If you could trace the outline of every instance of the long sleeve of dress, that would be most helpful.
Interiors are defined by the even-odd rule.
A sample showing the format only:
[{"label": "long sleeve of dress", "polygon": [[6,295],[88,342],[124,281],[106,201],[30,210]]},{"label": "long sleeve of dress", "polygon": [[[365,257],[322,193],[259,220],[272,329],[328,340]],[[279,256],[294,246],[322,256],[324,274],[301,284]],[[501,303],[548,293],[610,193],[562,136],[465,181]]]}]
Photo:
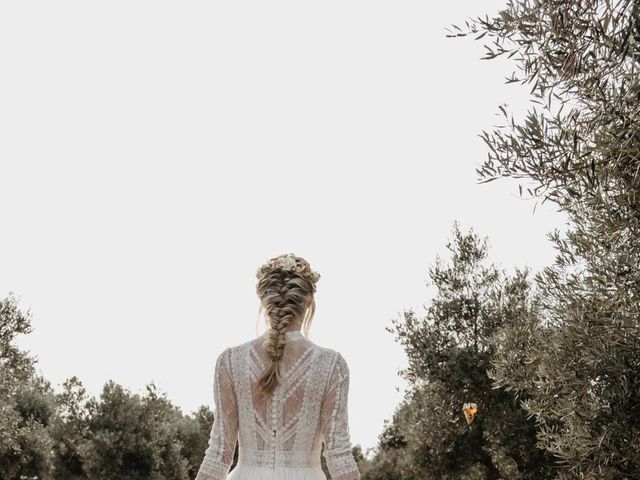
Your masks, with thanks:
[{"label": "long sleeve of dress", "polygon": [[323,454],[326,460],[327,467],[333,480],[360,480],[360,474],[352,452],[349,430],[348,413],[349,369],[344,357],[337,351],[336,359],[330,376],[326,394],[322,406],[324,449]]},{"label": "long sleeve of dress", "polygon": [[214,420],[205,454],[195,480],[226,480],[230,467],[233,461],[238,434],[238,412],[237,401],[231,374],[231,367],[230,348],[226,348],[218,357],[216,361],[213,386],[214,406]]}]

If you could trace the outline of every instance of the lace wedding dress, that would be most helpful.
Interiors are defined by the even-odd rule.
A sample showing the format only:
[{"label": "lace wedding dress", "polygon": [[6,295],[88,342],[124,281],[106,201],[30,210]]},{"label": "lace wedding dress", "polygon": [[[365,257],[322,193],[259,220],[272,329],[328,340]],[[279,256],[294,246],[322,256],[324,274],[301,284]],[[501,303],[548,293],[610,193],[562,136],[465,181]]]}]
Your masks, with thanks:
[{"label": "lace wedding dress", "polygon": [[[217,358],[214,375],[214,421],[205,455],[195,480],[327,480],[321,466],[321,451],[325,458],[327,467],[333,480],[360,480],[360,475],[351,448],[348,421],[349,368],[343,356],[337,351],[317,345],[305,337],[299,329],[285,332],[287,339],[280,365],[281,381],[270,398],[263,395],[256,386],[257,379],[268,363],[265,347],[268,332],[248,342],[225,349]],[[229,473],[238,441],[238,463]]]}]

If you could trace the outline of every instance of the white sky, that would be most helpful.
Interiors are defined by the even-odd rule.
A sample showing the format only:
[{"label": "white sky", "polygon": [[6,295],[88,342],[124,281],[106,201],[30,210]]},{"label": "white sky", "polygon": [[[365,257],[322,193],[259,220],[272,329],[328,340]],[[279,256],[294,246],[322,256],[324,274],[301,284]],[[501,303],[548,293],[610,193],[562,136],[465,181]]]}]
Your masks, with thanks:
[{"label": "white sky", "polygon": [[504,180],[478,185],[475,168],[488,154],[479,134],[501,122],[499,103],[524,106],[528,88],[503,83],[514,67],[503,61],[484,61],[481,40],[445,38],[447,25],[497,10],[502,1],[402,2],[359,1],[179,2],[107,1],[5,2],[0,5],[0,209],[0,297],[14,291],[33,315],[34,332],[18,342],[39,358],[38,369],[56,386],[76,374],[94,396],[109,378],[140,394],[152,380],[187,414],[203,402],[212,406],[212,375],[215,358],[225,347],[255,338],[257,306],[254,270],[271,256],[290,251],[307,258],[321,276],[311,340],[342,352],[351,368],[350,418],[352,442],[374,447],[385,420],[390,418],[406,386],[396,372],[406,364],[403,352],[385,329],[409,307],[420,311],[432,293],[425,285],[428,267],[444,250],[455,220],[489,238],[492,257],[503,266],[528,265],[537,270],[552,261],[554,252],[545,234],[565,221],[552,205],[517,199],[517,183]]}]

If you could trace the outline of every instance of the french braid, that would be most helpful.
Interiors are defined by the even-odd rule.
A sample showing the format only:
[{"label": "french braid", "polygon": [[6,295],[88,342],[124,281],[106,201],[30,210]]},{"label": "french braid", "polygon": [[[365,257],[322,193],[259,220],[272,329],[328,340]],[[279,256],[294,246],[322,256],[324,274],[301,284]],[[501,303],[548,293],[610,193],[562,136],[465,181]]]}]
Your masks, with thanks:
[{"label": "french braid", "polygon": [[256,288],[257,293],[261,300],[261,310],[265,311],[270,328],[266,344],[266,352],[271,362],[258,379],[258,386],[265,395],[271,395],[281,380],[279,367],[286,343],[286,332],[291,324],[296,322],[306,311],[310,306],[310,315],[306,315],[302,322],[307,333],[312,316],[315,312],[315,302],[314,297],[315,285],[320,275],[313,271],[306,260],[290,253],[273,258],[259,269],[256,275],[259,279]]}]

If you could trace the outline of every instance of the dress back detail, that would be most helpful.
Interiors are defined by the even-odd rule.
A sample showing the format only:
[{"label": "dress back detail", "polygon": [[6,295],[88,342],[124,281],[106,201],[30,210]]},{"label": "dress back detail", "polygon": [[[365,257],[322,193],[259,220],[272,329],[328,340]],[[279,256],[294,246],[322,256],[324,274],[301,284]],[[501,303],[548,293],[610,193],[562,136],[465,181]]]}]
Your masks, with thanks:
[{"label": "dress back detail", "polygon": [[266,352],[267,332],[253,340],[226,349],[217,357],[214,375],[214,419],[208,447],[195,480],[225,480],[238,442],[238,464],[234,470],[242,466],[249,468],[303,470],[313,469],[321,472],[321,453],[325,457],[327,468],[333,480],[359,480],[360,476],[351,448],[348,421],[349,368],[343,356],[335,350],[317,345],[305,337],[299,329],[285,332],[287,340],[279,365],[281,381],[270,396],[265,395],[257,385],[257,380],[270,362]]}]

